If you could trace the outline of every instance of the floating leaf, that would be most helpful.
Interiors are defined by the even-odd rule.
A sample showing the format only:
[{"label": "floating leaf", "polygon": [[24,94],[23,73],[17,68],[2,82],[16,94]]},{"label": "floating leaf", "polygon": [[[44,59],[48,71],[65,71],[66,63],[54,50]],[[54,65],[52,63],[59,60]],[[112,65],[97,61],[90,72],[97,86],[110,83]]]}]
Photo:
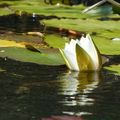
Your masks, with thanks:
[{"label": "floating leaf", "polygon": [[6,52],[2,53],[4,52],[0,52],[0,56],[2,57],[6,57],[17,60],[25,62],[30,62],[39,64],[50,65],[63,65],[64,63],[64,62],[60,54],[59,53],[59,52],[50,51],[49,49],[45,51],[48,51],[48,53],[46,52],[45,54],[43,49],[42,52],[43,53],[35,52],[31,51],[24,48],[12,47],[2,47],[1,46],[0,51],[3,50]]}]

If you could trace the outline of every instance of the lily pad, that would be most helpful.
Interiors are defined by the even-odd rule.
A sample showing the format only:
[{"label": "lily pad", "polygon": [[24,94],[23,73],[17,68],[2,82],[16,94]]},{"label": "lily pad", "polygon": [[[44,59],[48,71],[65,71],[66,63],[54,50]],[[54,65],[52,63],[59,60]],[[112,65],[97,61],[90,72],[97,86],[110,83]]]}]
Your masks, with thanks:
[{"label": "lily pad", "polygon": [[3,15],[7,15],[12,13],[12,11],[7,8],[0,8],[0,16]]},{"label": "lily pad", "polygon": [[64,28],[69,29],[80,31],[87,32],[85,33],[90,33],[96,45],[102,54],[113,54],[111,55],[115,54],[119,54],[120,52],[120,47],[119,49],[120,43],[119,41],[117,42],[112,41],[111,39],[117,37],[119,38],[120,37],[119,32],[120,34],[120,29],[119,24],[120,26],[120,21],[101,21],[94,19],[90,19],[90,18],[85,20],[79,19],[71,20],[67,19],[63,20],[45,20],[44,23],[49,26],[61,27],[64,23]]},{"label": "lily pad", "polygon": [[45,41],[51,46],[49,47],[60,48],[64,48],[65,42],[69,41],[67,40],[69,39],[66,39],[61,36],[61,37],[57,35],[46,35],[45,37]]},{"label": "lily pad", "polygon": [[106,69],[111,71],[113,73],[117,75],[120,75],[120,64],[118,65],[112,65],[108,67],[105,67]]},{"label": "lily pad", "polygon": [[6,59],[6,57],[20,61],[26,62],[30,62],[39,64],[48,65],[53,65],[55,66],[60,65],[64,65],[64,62],[59,52],[52,52],[49,50],[47,50],[51,52],[47,53],[43,53],[44,50],[42,50],[42,53],[41,53],[30,51],[24,48],[16,47],[1,47],[0,50],[0,57],[5,57]]}]

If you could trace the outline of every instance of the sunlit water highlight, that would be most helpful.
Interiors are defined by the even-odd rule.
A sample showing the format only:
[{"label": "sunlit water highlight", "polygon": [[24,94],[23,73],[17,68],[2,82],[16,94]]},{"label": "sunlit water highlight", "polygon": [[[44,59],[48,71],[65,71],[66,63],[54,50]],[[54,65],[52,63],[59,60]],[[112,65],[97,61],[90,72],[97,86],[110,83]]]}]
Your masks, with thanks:
[{"label": "sunlit water highlight", "polygon": [[35,64],[28,63],[24,63],[8,59],[0,59],[0,120],[40,120],[43,118],[53,116],[60,116],[64,115],[71,116],[79,116],[85,120],[120,120],[120,113],[119,115],[120,108],[120,100],[119,102],[120,96],[120,77],[111,74],[107,71],[97,72],[88,72],[84,73],[74,72],[69,71],[63,66],[55,67],[43,66]]}]

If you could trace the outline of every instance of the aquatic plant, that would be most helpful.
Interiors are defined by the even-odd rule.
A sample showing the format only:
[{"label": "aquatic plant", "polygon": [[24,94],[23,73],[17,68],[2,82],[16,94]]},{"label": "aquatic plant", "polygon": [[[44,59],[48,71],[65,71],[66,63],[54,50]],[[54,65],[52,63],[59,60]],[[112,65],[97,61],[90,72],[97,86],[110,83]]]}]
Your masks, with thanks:
[{"label": "aquatic plant", "polygon": [[77,40],[71,39],[70,43],[66,43],[65,47],[64,49],[60,49],[60,51],[69,69],[77,71],[99,71],[101,69],[102,63],[101,56],[99,51],[92,40],[89,34],[88,34],[84,37],[83,35],[80,40],[78,38]]}]

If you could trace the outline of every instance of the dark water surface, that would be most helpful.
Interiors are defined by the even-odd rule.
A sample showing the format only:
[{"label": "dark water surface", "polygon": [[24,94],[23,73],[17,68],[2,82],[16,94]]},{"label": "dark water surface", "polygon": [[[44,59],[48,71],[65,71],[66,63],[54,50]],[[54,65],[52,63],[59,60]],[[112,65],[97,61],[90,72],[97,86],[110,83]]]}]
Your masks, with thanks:
[{"label": "dark water surface", "polygon": [[65,66],[54,67],[37,65],[38,64],[25,63],[8,59],[0,58],[0,120],[40,120],[45,117],[56,116],[69,115],[80,116],[84,120],[120,120],[120,77],[109,73],[109,71],[104,70],[100,73],[95,72],[93,73],[81,73],[68,71]]},{"label": "dark water surface", "polygon": [[25,12],[22,12],[18,11],[14,14],[13,14],[8,15],[0,16],[0,34],[7,33],[26,33],[31,31],[36,32],[40,32],[46,34],[54,34],[54,35],[56,34],[61,36],[65,36],[71,38],[80,38],[84,33],[85,35],[85,32],[72,30],[67,29],[63,28],[48,26],[44,24],[43,24],[42,20],[55,19],[59,19],[57,20],[64,19],[76,19],[74,18],[58,17],[53,15],[47,16],[41,15],[37,15],[33,13],[34,14],[29,14]]}]

